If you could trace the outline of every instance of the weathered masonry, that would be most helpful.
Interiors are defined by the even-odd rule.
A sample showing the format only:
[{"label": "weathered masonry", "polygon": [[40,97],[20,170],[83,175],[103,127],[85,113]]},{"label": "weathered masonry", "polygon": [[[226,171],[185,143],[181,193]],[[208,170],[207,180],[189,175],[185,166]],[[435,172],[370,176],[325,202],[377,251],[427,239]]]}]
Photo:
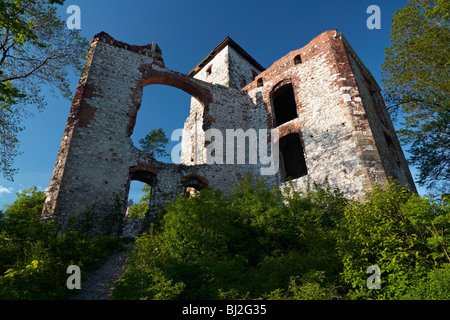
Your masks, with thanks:
[{"label": "weathered masonry", "polygon": [[[129,220],[122,220],[126,209],[130,181],[138,180],[151,185],[150,213],[155,214],[164,206],[165,201],[173,199],[177,194],[196,191],[208,186],[219,189],[228,194],[233,186],[247,174],[260,175],[260,168],[269,166],[259,161],[251,162],[247,153],[244,163],[229,164],[211,159],[227,151],[207,149],[211,142],[206,132],[219,129],[225,138],[227,129],[240,129],[244,131],[277,128],[279,133],[279,169],[275,174],[263,176],[270,182],[283,188],[289,182],[302,191],[316,183],[341,189],[349,197],[362,198],[366,190],[392,177],[415,192],[415,186],[376,81],[341,34],[333,29],[319,35],[304,47],[289,53],[266,70],[229,37],[223,41],[187,75],[166,68],[158,45],[154,43],[144,46],[130,45],[116,40],[104,32],[96,35],[91,43],[67,122],[42,215],[43,220],[54,219],[63,231],[72,226],[83,226],[93,233],[122,232],[122,227],[130,228]],[[163,84],[178,88],[192,95],[190,112],[183,129],[180,164],[158,162],[134,146],[130,139],[139,110],[144,85]],[[258,139],[258,148],[264,147],[271,151],[271,135]]]}]

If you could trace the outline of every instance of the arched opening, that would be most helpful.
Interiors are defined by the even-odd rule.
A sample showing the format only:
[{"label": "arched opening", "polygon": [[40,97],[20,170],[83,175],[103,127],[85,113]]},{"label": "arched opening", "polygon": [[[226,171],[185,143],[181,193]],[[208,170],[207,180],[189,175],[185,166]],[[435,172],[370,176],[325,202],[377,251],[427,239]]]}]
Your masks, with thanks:
[{"label": "arched opening", "polygon": [[162,129],[168,141],[166,147],[162,142],[161,147],[153,149],[163,149],[166,153],[154,152],[154,159],[164,162],[172,162],[170,157],[171,151],[181,141],[170,141],[172,133],[178,129],[182,129],[186,120],[189,116],[190,108],[191,95],[181,90],[171,86],[156,84],[152,84],[143,88],[143,93],[141,105],[137,115],[133,133],[131,137],[134,144],[138,149],[143,150],[141,142],[149,134],[151,134],[152,130]]},{"label": "arched opening", "polygon": [[208,184],[208,182],[204,178],[197,176],[194,175],[192,176],[185,177],[185,181],[184,186],[185,190],[184,190],[186,198],[187,197],[194,197],[198,195],[202,189],[206,188]]},{"label": "arched opening", "polygon": [[280,138],[279,142],[280,158],[281,156],[280,163],[282,163],[282,179],[285,181],[298,178],[308,174],[306,164],[304,152],[299,133],[292,133]]},{"label": "arched opening", "polygon": [[[141,70],[144,81],[141,88],[135,94],[135,103],[137,107],[131,110],[129,117],[130,122],[127,130],[133,142],[134,146],[141,150],[141,145],[140,141],[146,137],[152,130],[161,128],[164,132],[168,142],[165,149],[166,153],[162,156],[154,152],[153,159],[163,162],[172,162],[171,154],[174,147],[178,147],[181,142],[181,138],[178,134],[175,141],[171,141],[172,134],[176,130],[180,132],[190,114],[191,100],[196,100],[204,108],[203,115],[203,124],[208,123],[210,115],[208,111],[209,104],[212,100],[212,95],[204,85],[197,83],[194,79],[182,74],[170,71],[160,71],[154,70],[151,66]],[[130,168],[129,197],[133,202],[138,201],[142,198],[142,190],[147,184],[147,192],[150,192],[149,200],[151,203],[152,184],[156,184],[156,174],[147,171],[138,165],[139,168]],[[146,153],[152,157],[151,153],[145,150]],[[140,181],[140,183],[132,181]]]},{"label": "arched opening", "polygon": [[[145,80],[143,83],[142,92],[137,92],[137,98],[142,93],[142,98],[135,99],[140,107],[134,110],[134,114],[130,114],[130,126],[129,130],[134,146],[142,150],[140,141],[146,137],[153,129],[162,129],[168,142],[165,148],[165,154],[162,155],[157,152],[153,153],[153,159],[163,162],[172,162],[171,155],[173,149],[181,143],[181,137],[175,136],[179,140],[171,141],[172,133],[176,130],[183,129],[185,121],[189,117],[190,111],[191,100],[196,100],[205,108],[204,117],[208,117],[207,109],[212,99],[211,93],[187,76],[173,72],[168,72],[156,71],[150,68],[143,71],[143,76]],[[152,181],[156,181],[141,176],[145,173],[139,173],[132,170],[130,174],[129,199],[135,203],[145,196],[145,192],[151,191]],[[148,189],[144,192],[142,189]],[[155,175],[152,179],[156,179]]]},{"label": "arched opening", "polygon": [[275,117],[277,127],[293,119],[297,118],[297,107],[293,88],[292,84],[288,83],[276,89],[272,94],[272,100],[273,110]]},{"label": "arched opening", "polygon": [[[144,80],[139,91],[135,92],[135,103],[136,107],[129,112],[130,121],[127,130],[133,141],[134,145],[141,149],[139,141],[145,137],[150,131],[157,128],[161,128],[164,132],[169,141],[166,150],[165,157],[158,158],[154,157],[157,160],[171,162],[171,154],[174,147],[179,145],[181,138],[179,134],[182,131],[173,132],[178,129],[183,129],[184,124],[190,113],[191,105],[191,101],[198,103],[203,110],[202,128],[206,131],[212,120],[209,114],[209,104],[212,100],[212,95],[206,85],[197,83],[194,79],[182,74],[170,71],[158,71],[149,67],[142,70]],[[175,141],[171,141],[172,133],[176,133]],[[174,163],[180,163],[178,157]]]}]

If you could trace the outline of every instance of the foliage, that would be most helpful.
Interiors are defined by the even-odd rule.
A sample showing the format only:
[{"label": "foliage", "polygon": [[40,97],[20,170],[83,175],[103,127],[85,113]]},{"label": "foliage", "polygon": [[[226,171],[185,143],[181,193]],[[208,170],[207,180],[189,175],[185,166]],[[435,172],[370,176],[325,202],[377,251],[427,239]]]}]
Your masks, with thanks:
[{"label": "foliage", "polygon": [[[154,227],[136,241],[136,248],[130,256],[126,270],[113,295],[114,299],[158,299],[150,288],[158,286],[161,281],[169,284],[170,294],[164,297],[172,299],[219,299],[242,298],[255,299],[264,297],[274,299],[287,296],[298,298],[329,298],[333,288],[333,283],[342,268],[336,250],[336,233],[332,231],[345,202],[341,194],[323,190],[293,197],[286,202],[279,190],[270,188],[261,180],[253,182],[248,178],[235,189],[232,198],[225,197],[217,190],[205,189],[196,197],[186,198],[181,195],[166,207],[167,212],[158,226]],[[311,278],[311,271],[316,277]]]},{"label": "foliage", "polygon": [[[352,298],[377,299],[401,299],[409,296],[421,286],[428,273],[432,276],[439,273],[441,268],[450,261],[448,253],[450,249],[450,208],[448,200],[438,201],[421,197],[402,188],[393,182],[383,188],[379,186],[367,193],[367,198],[364,203],[352,202],[347,208],[341,223],[341,233],[338,246],[344,267],[342,275],[344,281],[349,287],[348,297]],[[381,290],[367,290],[366,281],[368,277],[366,270],[369,265],[377,265],[381,271]]]},{"label": "foliage", "polygon": [[165,149],[169,141],[162,127],[157,129],[152,129],[150,133],[147,134],[144,138],[139,140],[142,151],[150,153],[152,157],[160,157],[169,156]]},{"label": "foliage", "polygon": [[404,299],[419,300],[450,300],[450,264],[446,264],[441,268],[434,269],[428,272],[426,276],[419,280],[417,284],[411,288],[405,296]]},{"label": "foliage", "polygon": [[[302,193],[287,189],[270,188],[263,180],[255,181],[248,177],[235,188],[233,195],[226,197],[216,190],[204,189],[195,197],[187,198],[181,195],[167,205],[164,217],[136,240],[124,273],[113,294],[113,299],[295,299],[450,299],[450,199],[445,197],[439,200],[418,196],[392,182],[369,191],[364,201],[347,200],[337,191],[319,188]],[[66,268],[73,264],[80,266],[83,274],[100,266],[110,254],[120,247],[120,242],[111,236],[89,237],[77,231],[56,234],[52,223],[41,223],[39,219],[45,197],[44,193],[32,188],[19,194],[15,202],[4,207],[0,214],[0,299],[66,299],[73,293],[66,288]],[[367,268],[372,265],[380,266],[381,289],[367,289]]]},{"label": "foliage", "polygon": [[[337,191],[317,188],[302,194],[289,189],[283,193],[276,188],[271,189],[262,180],[255,182],[248,178],[237,186],[231,197],[226,197],[216,190],[204,189],[198,196],[187,198],[180,196],[166,207],[167,211],[161,222],[136,240],[136,247],[131,253],[125,273],[112,295],[116,299],[160,299],[162,295],[166,299],[400,299],[448,299],[449,293],[450,208],[448,199],[436,200],[421,197],[406,190],[392,182],[368,192],[364,201],[347,200]],[[367,267],[377,265],[381,270],[381,289],[368,289],[367,284]]]},{"label": "foliage", "polygon": [[87,41],[80,36],[79,30],[69,30],[64,21],[57,16],[55,4],[63,4],[62,0],[3,0],[0,4],[0,146],[0,168],[5,178],[12,180],[14,174],[17,170],[12,167],[19,143],[18,134],[23,128],[21,124],[22,120],[32,114],[26,106],[35,105],[42,111],[46,103],[41,91],[44,86],[49,86],[52,92],[58,91],[65,97],[71,97],[71,91],[69,86],[68,75],[68,70],[80,71],[88,45]]},{"label": "foliage", "polygon": [[386,51],[385,61],[383,65],[383,81],[385,89],[385,98],[390,104],[389,109],[393,115],[398,115],[401,111],[405,121],[399,131],[399,136],[404,143],[410,145],[411,163],[419,168],[419,184],[432,188],[443,193],[450,193],[450,127],[450,93],[449,56],[450,30],[449,26],[450,8],[449,2],[445,0],[410,0],[404,9],[397,10],[392,21],[391,40],[391,45]]},{"label": "foliage", "polygon": [[321,287],[320,284],[323,278],[323,272],[313,272],[306,275],[304,279],[300,280],[301,284],[298,284],[298,277],[291,277],[288,288],[287,290],[277,289],[273,291],[264,298],[271,300],[324,300],[332,298],[325,288]]},{"label": "foliage", "polygon": [[41,223],[40,218],[46,194],[34,187],[19,193],[13,204],[6,205],[0,213],[0,299],[65,299],[73,293],[66,286],[67,277],[66,270],[68,266],[74,264],[79,266],[83,274],[100,266],[112,252],[120,248],[120,243],[116,238],[109,236],[90,238],[79,232],[73,231],[56,234],[52,223]]}]

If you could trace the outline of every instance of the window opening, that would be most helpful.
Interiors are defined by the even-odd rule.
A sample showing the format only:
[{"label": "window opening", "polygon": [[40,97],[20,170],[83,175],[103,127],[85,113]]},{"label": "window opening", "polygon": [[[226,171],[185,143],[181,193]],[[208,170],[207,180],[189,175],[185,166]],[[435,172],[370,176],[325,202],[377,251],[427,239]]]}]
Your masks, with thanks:
[{"label": "window opening", "polygon": [[210,66],[206,69],[206,75],[207,77],[211,75],[212,71],[212,65]]},{"label": "window opening", "polygon": [[279,126],[293,119],[297,118],[297,105],[296,105],[294,92],[292,84],[286,84],[280,88],[275,91],[272,95],[273,107],[275,115],[276,125]]},{"label": "window opening", "polygon": [[152,84],[143,88],[143,93],[141,105],[137,114],[133,132],[131,136],[134,146],[141,150],[140,140],[146,137],[152,130],[161,128],[164,132],[169,141],[165,146],[166,155],[159,155],[155,153],[156,160],[172,164],[172,160],[170,156],[172,149],[180,143],[179,141],[171,141],[172,133],[176,130],[184,127],[184,124],[190,113],[191,95],[182,90],[172,86],[157,84]]},{"label": "window opening", "polygon": [[257,87],[262,87],[263,85],[263,79],[261,78],[260,77],[257,81]]},{"label": "window opening", "polygon": [[295,179],[303,176],[308,174],[306,164],[304,152],[299,133],[291,133],[281,138],[279,146],[280,150],[280,155],[282,156],[282,160],[284,167],[284,180]]},{"label": "window opening", "polygon": [[252,70],[252,80],[254,81],[256,78],[258,74],[256,71]]},{"label": "window opening", "polygon": [[188,198],[197,196],[200,192],[200,191],[206,187],[206,185],[196,177],[188,177],[186,182],[185,185],[185,196]]}]

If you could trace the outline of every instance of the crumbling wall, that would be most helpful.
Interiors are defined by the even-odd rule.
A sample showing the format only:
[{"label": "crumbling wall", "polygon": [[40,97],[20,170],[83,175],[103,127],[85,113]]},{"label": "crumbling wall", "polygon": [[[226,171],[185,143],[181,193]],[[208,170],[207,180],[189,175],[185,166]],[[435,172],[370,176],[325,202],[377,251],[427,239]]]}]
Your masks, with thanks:
[{"label": "crumbling wall", "polygon": [[[75,96],[63,137],[42,216],[44,220],[55,219],[62,230],[81,222],[89,220],[90,232],[97,233],[112,229],[106,227],[112,221],[111,212],[116,212],[117,202],[121,205],[124,214],[128,195],[130,181],[137,178],[146,181],[152,176],[156,177],[152,182],[152,213],[155,214],[163,208],[165,201],[170,200],[179,193],[184,192],[183,177],[196,175],[220,189],[224,181],[213,167],[204,168],[197,174],[198,168],[157,162],[134,146],[130,137],[132,133],[142,98],[142,89],[145,85],[162,84],[174,86],[187,92],[200,102],[203,109],[201,123],[215,123],[215,119],[208,114],[211,109],[213,116],[216,110],[222,108],[226,102],[224,88],[194,79],[165,68],[160,50],[156,44],[145,46],[131,46],[115,40],[105,33],[101,33],[94,38]],[[232,104],[241,103],[237,98]],[[231,178],[232,184],[237,181]]]},{"label": "crumbling wall", "polygon": [[[372,129],[377,130],[381,121],[375,116],[370,104],[374,93],[365,91],[361,84],[356,79],[364,74],[371,83],[377,84],[368,70],[364,68],[356,55],[342,36],[335,29],[322,33],[301,49],[291,52],[277,61],[248,85],[244,89],[254,101],[266,106],[271,116],[268,126],[279,130],[281,138],[293,132],[300,133],[308,174],[288,182],[282,182],[282,187],[293,184],[295,188],[302,190],[309,188],[315,183],[341,189],[349,197],[363,198],[366,191],[378,183],[383,183],[391,174],[395,177],[405,176],[402,172],[409,172],[406,162],[402,161],[397,167],[391,166],[386,153],[381,155],[378,149],[378,141],[374,137]],[[287,83],[293,84],[298,117],[277,127],[274,116],[272,95],[278,88]],[[414,183],[410,177],[399,181],[404,185],[408,184],[414,190]],[[386,120],[389,124],[390,132],[394,132],[392,124],[387,115]],[[397,140],[397,152],[403,156]],[[358,65],[351,62],[358,60]],[[394,134],[392,139],[396,140]]]},{"label": "crumbling wall", "polygon": [[[258,153],[257,162],[252,162],[256,151],[247,144],[243,163],[239,163],[235,149],[231,149],[231,159],[227,157],[228,146],[238,143],[232,134],[238,132],[248,134],[257,133],[257,150],[264,147],[270,151],[281,141],[298,141],[287,137],[298,137],[303,152],[282,152],[275,157],[280,170],[262,176],[269,182],[284,188],[290,184],[301,191],[310,188],[316,183],[338,188],[348,196],[362,199],[366,191],[392,176],[415,191],[414,183],[375,81],[346,41],[335,29],[322,33],[302,48],[289,53],[264,70],[239,47],[233,48],[225,46],[201,66],[193,78],[165,68],[161,50],[155,43],[144,46],[134,46],[116,40],[104,33],[97,34],[92,41],[67,122],[42,215],[42,220],[55,220],[62,231],[75,226],[91,234],[114,233],[128,236],[141,232],[147,223],[136,222],[124,217],[131,180],[138,180],[151,185],[150,220],[163,211],[165,203],[188,190],[197,190],[209,186],[229,194],[234,186],[248,174],[258,177],[270,165],[262,163]],[[184,124],[181,151],[181,164],[161,163],[135,147],[130,137],[139,113],[143,86],[161,84],[177,87],[192,96],[189,116]],[[274,97],[286,86],[292,89],[296,116],[279,125],[273,108],[283,108],[274,104]],[[299,175],[288,181],[284,164],[287,157],[296,157],[303,154],[300,160],[305,167]],[[218,132],[223,139],[222,149],[211,149],[213,139],[206,139],[205,133]],[[271,134],[272,129],[278,132],[280,140]],[[210,75],[205,71],[212,65]]]}]

